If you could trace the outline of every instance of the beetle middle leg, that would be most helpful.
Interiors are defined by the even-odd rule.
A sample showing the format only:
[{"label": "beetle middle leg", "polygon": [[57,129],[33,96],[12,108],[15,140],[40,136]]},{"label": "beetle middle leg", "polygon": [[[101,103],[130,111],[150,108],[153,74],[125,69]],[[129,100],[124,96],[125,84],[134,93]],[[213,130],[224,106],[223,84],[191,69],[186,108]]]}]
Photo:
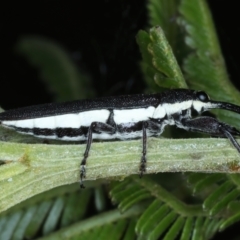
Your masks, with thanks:
[{"label": "beetle middle leg", "polygon": [[146,157],[147,151],[147,130],[149,130],[152,134],[150,135],[159,135],[161,132],[162,128],[162,120],[160,119],[152,119],[148,121],[143,121],[142,124],[142,134],[143,132],[142,139],[142,155],[139,169],[140,173],[140,177],[142,177],[144,173],[145,171],[146,173],[146,165],[147,161]]}]

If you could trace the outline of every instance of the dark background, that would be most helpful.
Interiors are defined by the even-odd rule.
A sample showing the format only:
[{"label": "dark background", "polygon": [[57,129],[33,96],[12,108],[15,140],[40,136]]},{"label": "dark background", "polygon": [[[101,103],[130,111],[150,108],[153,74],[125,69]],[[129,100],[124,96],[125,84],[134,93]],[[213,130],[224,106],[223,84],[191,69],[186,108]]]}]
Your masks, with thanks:
[{"label": "dark background", "polygon": [[[145,0],[121,0],[75,1],[41,0],[41,1],[5,3],[2,7],[1,36],[1,60],[0,82],[1,86],[0,105],[6,109],[49,102],[53,102],[53,95],[47,91],[45,84],[41,79],[38,69],[33,67],[24,57],[16,53],[15,48],[20,38],[26,35],[34,35],[46,37],[56,42],[65,48],[78,66],[90,74],[97,96],[139,93],[143,91],[145,86],[141,74],[138,63],[141,57],[135,39],[138,30],[146,28],[147,22]],[[240,89],[239,77],[240,33],[238,1],[208,0],[209,5],[212,12],[230,78]],[[219,235],[214,239],[227,239],[232,239],[230,235],[234,233],[234,226],[225,233]]]},{"label": "dark background", "polygon": [[[147,24],[146,8],[146,0],[121,0],[75,1],[43,0],[30,3],[23,2],[5,5],[2,9],[4,13],[1,25],[1,55],[2,61],[0,75],[1,92],[0,97],[0,105],[6,109],[49,102],[53,102],[53,97],[41,80],[39,71],[30,64],[26,58],[16,53],[14,49],[21,37],[28,35],[42,36],[54,41],[62,46],[70,55],[79,67],[90,74],[97,96],[140,93],[145,88],[138,63],[141,57],[135,39],[138,30],[146,28]],[[231,80],[240,87],[239,80],[240,75],[239,68],[239,58],[240,48],[238,48],[240,27],[237,21],[240,12],[236,0],[227,5],[225,0],[208,0],[218,33]]]}]

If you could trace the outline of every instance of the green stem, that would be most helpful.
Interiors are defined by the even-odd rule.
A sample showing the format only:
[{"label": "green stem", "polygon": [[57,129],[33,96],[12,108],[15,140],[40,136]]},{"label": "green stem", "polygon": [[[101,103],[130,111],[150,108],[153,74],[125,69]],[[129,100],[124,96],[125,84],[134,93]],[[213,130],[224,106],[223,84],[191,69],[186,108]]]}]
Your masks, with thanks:
[{"label": "green stem", "polygon": [[[0,159],[7,164],[0,165],[0,187],[1,191],[0,200],[0,212],[1,212],[41,192],[63,185],[73,183],[79,181],[79,166],[86,145],[55,145],[33,144],[22,144],[16,143],[0,142]],[[212,173],[216,172],[231,173],[239,172],[239,155],[235,149],[231,146],[227,140],[221,139],[160,139],[150,138],[148,141],[148,151],[147,174],[162,172],[208,172]],[[138,169],[142,151],[141,140],[133,140],[135,141],[93,143],[87,165],[87,180],[91,180],[117,178],[121,179],[134,174],[138,174]],[[86,180],[85,185],[89,186]]]}]

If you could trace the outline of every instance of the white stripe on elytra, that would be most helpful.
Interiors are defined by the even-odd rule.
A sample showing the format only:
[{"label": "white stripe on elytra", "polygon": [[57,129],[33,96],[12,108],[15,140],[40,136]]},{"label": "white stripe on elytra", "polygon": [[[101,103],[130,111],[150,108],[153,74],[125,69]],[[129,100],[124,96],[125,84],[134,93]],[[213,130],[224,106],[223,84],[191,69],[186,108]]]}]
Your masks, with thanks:
[{"label": "white stripe on elytra", "polygon": [[[78,128],[82,126],[88,127],[91,123],[95,121],[99,122],[106,123],[108,119],[110,114],[110,110],[91,110],[93,111],[88,111],[75,114],[68,114],[56,116],[38,118],[36,119],[31,119],[11,121],[2,121],[2,125],[15,127],[22,128],[46,128],[50,129],[61,128]],[[151,106],[152,107],[138,109],[116,110],[113,111],[114,115],[114,120],[116,124],[121,124],[141,121],[148,120],[151,116],[152,118],[155,108]]]},{"label": "white stripe on elytra", "polygon": [[[2,121],[2,125],[8,127],[27,128],[31,129],[35,127],[36,128],[45,128],[49,129],[62,128],[79,128],[83,126],[89,127],[91,123],[95,121],[99,122],[106,123],[110,115],[110,111],[105,109],[100,110],[93,110],[79,113],[75,114],[67,114],[55,116],[46,117],[34,119],[17,120],[11,121]],[[166,103],[160,104],[156,109],[152,106],[147,108],[133,109],[113,110],[113,117],[116,124],[134,123],[140,121],[149,120],[149,118],[163,118],[167,114],[168,116],[177,113],[181,112],[183,110],[190,109],[192,105],[199,112],[202,108],[212,108],[212,104],[208,103],[204,103],[200,101],[195,101],[189,100],[187,101],[174,103],[172,104]],[[122,138],[124,139],[137,137],[138,133],[131,133],[129,137],[127,134],[115,135],[101,133],[95,138],[101,139]],[[75,138],[69,137],[64,137],[63,140],[75,140]],[[84,137],[76,137],[76,140],[84,140]],[[56,138],[55,136],[49,137],[50,138]],[[45,138],[47,136],[41,136]]]},{"label": "white stripe on elytra", "polygon": [[79,128],[82,126],[86,126],[86,127],[90,126],[91,123],[95,121],[106,123],[108,119],[110,114],[110,110],[91,110],[93,111],[80,112],[82,113],[74,114],[67,114],[55,116],[38,118],[34,119],[17,120],[13,121],[2,121],[2,125],[20,128],[46,128],[50,129],[61,128]]},{"label": "white stripe on elytra", "polygon": [[92,110],[94,111],[90,111],[82,112],[80,115],[80,120],[81,126],[90,126],[92,122],[97,122],[106,123],[109,117],[110,113],[110,111],[108,110]]},{"label": "white stripe on elytra", "polygon": [[[46,117],[37,119],[31,119],[12,121],[4,121],[1,123],[7,127],[15,128],[13,127],[26,128],[46,128],[50,129],[61,128],[78,128],[81,126],[88,126],[94,121],[107,122],[111,111],[105,110],[95,110],[93,111],[84,112],[76,114],[68,114],[50,117]],[[150,108],[137,109],[129,111],[130,110],[115,110],[117,118],[113,117],[116,122],[116,118],[119,121],[121,125],[124,125],[123,121],[130,128],[134,122],[140,121],[147,120],[152,117],[155,109],[154,107],[148,107]],[[100,139],[104,140],[109,139],[132,139],[142,137],[142,131],[134,131],[130,132],[120,133],[116,132],[115,134],[102,133],[100,134],[93,133],[93,139]],[[73,136],[75,137],[65,136],[59,139],[56,134],[48,136],[42,135],[36,135],[40,138],[51,139],[57,139],[69,141],[79,141],[86,140],[86,136]],[[163,124],[159,134],[163,131],[164,126],[168,124],[172,125],[175,122],[169,122],[169,120],[166,120],[165,124]],[[22,132],[19,128],[19,132],[26,134],[34,135],[33,132]],[[147,130],[147,135],[150,136],[157,134]]]},{"label": "white stripe on elytra", "polygon": [[[32,124],[33,122],[32,126],[29,126],[29,128],[43,128],[54,129],[55,127],[55,121],[56,117],[42,117],[44,118],[40,118],[32,119]],[[28,120],[22,120],[24,121],[19,121],[19,123],[17,127],[23,127],[21,126],[26,123],[23,123]]]},{"label": "white stripe on elytra", "polygon": [[113,110],[114,122],[117,124],[121,124],[133,122],[137,122],[142,121],[149,120],[150,116],[152,119],[155,108],[152,106],[151,106],[147,108],[133,109],[117,110]]}]

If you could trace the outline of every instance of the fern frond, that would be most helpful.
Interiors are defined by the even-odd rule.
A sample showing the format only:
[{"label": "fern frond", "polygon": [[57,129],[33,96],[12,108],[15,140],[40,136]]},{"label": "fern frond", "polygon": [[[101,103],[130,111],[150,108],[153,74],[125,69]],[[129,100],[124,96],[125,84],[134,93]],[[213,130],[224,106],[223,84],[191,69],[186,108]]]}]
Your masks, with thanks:
[{"label": "fern frond", "polygon": [[[125,210],[123,202],[128,198],[130,190],[142,189],[142,192],[148,193],[148,197],[145,199],[138,198],[138,195],[131,194],[131,201],[137,204],[142,204],[145,202],[149,204],[145,211],[141,215],[136,224],[136,232],[140,239],[162,239],[174,239],[178,236],[180,236],[184,239],[194,239],[194,236],[203,236],[204,229],[208,227],[202,223],[208,219],[208,213],[203,210],[201,205],[188,205],[181,201],[154,181],[145,176],[143,179],[141,179],[134,177],[129,178],[118,184],[115,184],[110,194],[115,203],[117,202],[121,211]],[[215,233],[218,229],[216,226]],[[217,222],[219,226],[219,221],[217,221]]]},{"label": "fern frond", "polygon": [[[239,201],[240,191],[238,185],[235,185],[232,179],[236,179],[236,183],[240,175],[236,174],[229,175],[223,174],[192,174],[194,173],[188,175],[188,182],[190,183],[194,193],[201,196],[203,200],[203,209],[207,212],[209,217],[219,218],[218,226],[219,230],[223,229],[227,226],[234,223],[239,220],[239,212],[240,214]],[[206,225],[213,224],[210,220]]]},{"label": "fern frond", "polygon": [[88,189],[80,194],[78,184],[73,184],[75,185],[61,187],[48,192],[43,193],[25,201],[0,215],[0,239],[32,239],[36,237],[36,235],[46,235],[54,231],[60,227],[68,226],[82,219],[86,214],[89,206],[90,199],[92,195],[92,190]]}]

